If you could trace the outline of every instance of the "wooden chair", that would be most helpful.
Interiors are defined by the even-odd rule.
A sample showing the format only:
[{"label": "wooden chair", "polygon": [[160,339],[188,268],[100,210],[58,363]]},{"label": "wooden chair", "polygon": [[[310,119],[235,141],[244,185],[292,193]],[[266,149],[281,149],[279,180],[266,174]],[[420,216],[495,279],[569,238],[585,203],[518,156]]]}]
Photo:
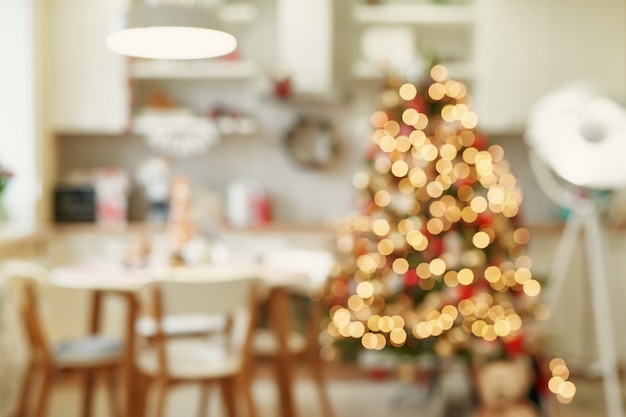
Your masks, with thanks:
[{"label": "wooden chair", "polygon": [[[251,335],[255,326],[258,308],[257,291],[259,281],[253,278],[212,279],[191,274],[187,277],[181,276],[156,282],[150,286],[155,316],[156,330],[154,336],[141,346],[136,357],[136,365],[140,375],[141,389],[142,415],[145,411],[150,387],[156,383],[156,409],[149,416],[164,417],[168,389],[175,384],[188,382],[201,384],[202,392],[198,415],[203,416],[207,410],[208,389],[211,383],[219,384],[227,417],[238,417],[236,396],[242,389],[249,413],[255,409],[244,370],[250,366],[251,352]],[[194,335],[168,334],[165,330],[165,318],[177,315],[189,315],[196,314],[210,316],[222,315],[227,318],[227,323],[222,332],[211,331],[208,335]]]},{"label": "wooden chair", "polygon": [[[302,274],[308,278],[308,285],[301,287],[294,287],[291,292],[293,300],[305,305],[306,309],[303,313],[305,321],[300,329],[293,328],[287,338],[287,349],[295,360],[302,360],[306,363],[316,387],[323,417],[334,417],[334,412],[328,394],[326,379],[324,373],[324,364],[321,358],[319,341],[320,327],[323,312],[320,304],[312,301],[309,295],[309,291],[315,291],[322,288],[327,280],[335,261],[332,253],[325,250],[293,248],[274,249],[265,254],[262,261],[267,270],[286,271]],[[275,358],[278,353],[278,344],[272,329],[262,328],[257,328],[254,335],[253,344],[254,355],[260,358]]]},{"label": "wooden chair", "polygon": [[[105,375],[110,397],[110,408],[113,416],[119,415],[119,406],[116,393],[115,375],[121,365],[122,351],[122,342],[95,335],[65,341],[52,345],[47,336],[40,311],[40,299],[46,285],[47,270],[39,265],[20,261],[9,261],[2,265],[2,275],[10,279],[15,294],[20,317],[30,350],[25,374],[22,380],[15,417],[29,416],[42,417],[46,415],[47,404],[52,386],[58,376],[72,372],[82,372],[88,381],[85,385],[82,415],[88,417],[91,413],[92,397],[91,380],[95,372],[101,372]],[[41,386],[34,411],[29,413],[32,391],[39,373]]]}]

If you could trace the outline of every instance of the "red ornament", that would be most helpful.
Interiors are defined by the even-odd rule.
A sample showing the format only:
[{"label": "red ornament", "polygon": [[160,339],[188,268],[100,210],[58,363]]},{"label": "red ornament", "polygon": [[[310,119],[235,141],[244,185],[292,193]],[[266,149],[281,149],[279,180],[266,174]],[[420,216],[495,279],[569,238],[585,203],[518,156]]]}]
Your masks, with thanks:
[{"label": "red ornament", "polygon": [[402,124],[400,128],[400,134],[405,136],[409,136],[411,132],[415,130],[412,126],[404,124]]},{"label": "red ornament", "polygon": [[418,285],[419,283],[419,278],[416,273],[415,269],[411,268],[405,273],[404,277],[404,283],[405,287],[413,287]]},{"label": "red ornament", "polygon": [[469,286],[462,285],[458,287],[459,289],[458,296],[459,294],[459,299],[462,300],[470,298],[474,295],[474,288],[471,286]]},{"label": "red ornament", "polygon": [[485,226],[492,225],[493,223],[493,218],[492,214],[487,212],[483,212],[483,213],[478,214],[475,223],[480,226]]},{"label": "red ornament", "polygon": [[387,378],[387,372],[384,368],[380,367],[375,367],[377,368],[372,368],[369,373],[372,380],[381,381]]},{"label": "red ornament", "polygon": [[525,353],[525,349],[524,347],[525,341],[523,332],[520,332],[503,339],[503,345],[508,357],[514,358]]},{"label": "red ornament", "polygon": [[480,133],[476,132],[474,133],[475,138],[473,146],[479,150],[482,150],[486,149],[488,142],[486,136]]},{"label": "red ornament", "polygon": [[427,105],[423,98],[419,96],[418,95],[415,99],[408,103],[408,108],[412,108],[416,110],[420,113],[427,113]]}]

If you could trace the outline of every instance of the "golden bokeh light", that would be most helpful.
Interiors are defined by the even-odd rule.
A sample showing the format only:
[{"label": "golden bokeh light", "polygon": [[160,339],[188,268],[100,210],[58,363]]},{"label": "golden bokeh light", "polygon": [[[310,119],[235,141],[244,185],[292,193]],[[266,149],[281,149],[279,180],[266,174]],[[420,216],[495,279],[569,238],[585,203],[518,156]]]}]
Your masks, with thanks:
[{"label": "golden bokeh light", "polygon": [[463,86],[460,82],[453,80],[448,80],[445,84],[446,93],[449,97],[456,98],[462,98],[463,95],[465,90]]},{"label": "golden bokeh light", "polygon": [[380,254],[385,256],[389,255],[394,252],[395,247],[391,239],[384,239],[377,243],[377,249]]},{"label": "golden bokeh light", "polygon": [[403,258],[398,258],[394,260],[392,264],[392,268],[394,272],[401,275],[406,273],[407,272],[409,268],[409,264],[407,260]]},{"label": "golden bokeh light", "polygon": [[385,219],[376,219],[372,225],[372,230],[376,235],[381,236],[385,236],[389,233],[390,229],[390,225],[388,221]]},{"label": "golden bokeh light", "polygon": [[424,144],[421,149],[421,155],[425,161],[433,161],[437,158],[438,154],[438,149],[435,145],[431,144]]},{"label": "golden bokeh light", "polygon": [[457,277],[459,284],[467,286],[472,284],[474,280],[474,274],[472,270],[468,268],[464,268],[457,272],[458,273]]},{"label": "golden bokeh light", "polygon": [[391,162],[388,158],[384,158],[380,157],[382,158],[377,158],[374,163],[374,169],[380,174],[385,174],[389,172],[391,168]]},{"label": "golden bokeh light", "polygon": [[371,298],[374,294],[374,287],[371,282],[367,281],[363,281],[358,284],[356,290],[356,294],[363,299]]},{"label": "golden bokeh light", "polygon": [[373,274],[378,266],[378,263],[374,257],[368,254],[366,255],[359,256],[357,260],[357,264],[358,268],[366,274]]},{"label": "golden bokeh light", "polygon": [[391,169],[392,174],[397,177],[404,177],[409,171],[409,167],[407,163],[403,160],[398,160],[393,163]]},{"label": "golden bokeh light", "polygon": [[397,121],[393,120],[389,120],[384,124],[383,129],[387,134],[392,136],[394,137],[398,135],[400,131],[400,125]]},{"label": "golden bokeh light", "polygon": [[456,287],[459,284],[456,271],[450,271],[446,272],[443,279],[444,279],[444,284],[449,287],[452,288]]},{"label": "golden bokeh light", "polygon": [[405,152],[409,151],[412,145],[410,140],[408,136],[407,136],[402,135],[397,137],[395,142],[396,146],[396,151],[401,152]]},{"label": "golden bokeh light", "polygon": [[407,243],[417,250],[422,251],[426,249],[428,245],[428,239],[424,236],[422,232],[418,230],[411,230],[406,236]]},{"label": "golden bokeh light", "polygon": [[416,268],[416,274],[422,279],[429,279],[431,276],[430,264],[425,262],[419,264]]},{"label": "golden bokeh light", "polygon": [[489,235],[485,232],[484,231],[480,231],[475,234],[472,238],[472,242],[477,248],[482,249],[486,248],[490,243],[490,239]]},{"label": "golden bokeh light", "polygon": [[395,346],[401,346],[405,343],[407,338],[407,334],[405,330],[402,328],[395,328],[390,332],[389,339],[390,337],[390,342]]},{"label": "golden bokeh light", "polygon": [[482,213],[486,211],[488,207],[488,200],[481,196],[476,196],[470,201],[470,206],[474,212],[478,213]]},{"label": "golden bokeh light", "polygon": [[478,122],[478,117],[476,113],[472,112],[466,112],[468,113],[463,114],[460,121],[463,127],[467,129],[473,129],[477,126]]},{"label": "golden bokeh light", "polygon": [[365,189],[369,184],[369,178],[370,178],[368,174],[364,172],[358,172],[353,175],[352,182],[353,186],[358,189]]},{"label": "golden bokeh light", "polygon": [[426,187],[426,190],[428,194],[431,198],[438,198],[442,195],[444,190],[444,186],[439,182],[434,181],[429,183],[428,183]]},{"label": "golden bokeh light", "polygon": [[383,127],[388,120],[388,116],[386,112],[382,111],[376,111],[371,115],[371,119],[370,119],[372,126],[379,129],[383,128]]},{"label": "golden bokeh light", "polygon": [[424,170],[418,167],[414,167],[409,171],[408,176],[409,179],[413,185],[415,187],[420,188],[418,187],[423,187],[426,183],[428,179],[428,178]]},{"label": "golden bokeh light", "polygon": [[444,260],[440,258],[435,258],[430,262],[429,267],[430,270],[433,275],[443,275],[447,268],[446,264]]},{"label": "golden bokeh light", "polygon": [[513,239],[517,245],[525,245],[529,243],[530,242],[530,238],[531,236],[529,230],[525,228],[517,228],[513,233]]},{"label": "golden bokeh light", "polygon": [[382,207],[386,207],[390,204],[391,200],[391,196],[388,191],[384,190],[379,190],[381,191],[376,192],[374,196],[374,201],[377,206]]},{"label": "golden bokeh light", "polygon": [[378,143],[379,146],[382,151],[389,153],[395,150],[396,145],[396,141],[394,137],[390,135],[386,135],[382,137],[381,137]]},{"label": "golden bokeh light", "polygon": [[436,64],[431,68],[430,73],[431,78],[436,81],[441,82],[445,81],[447,79],[448,75],[448,71],[446,67],[444,65],[440,64]]},{"label": "golden bokeh light", "polygon": [[410,101],[414,99],[415,98],[417,94],[417,90],[416,86],[410,83],[404,83],[399,89],[399,94],[402,99],[406,101]]},{"label": "golden bokeh light", "polygon": [[402,114],[402,120],[405,124],[410,126],[420,122],[420,117],[419,113],[416,109],[412,108],[407,108]]},{"label": "golden bokeh light", "polygon": [[428,90],[428,94],[431,99],[436,101],[440,100],[444,97],[446,92],[445,87],[443,84],[437,82],[429,86]]},{"label": "golden bokeh light", "polygon": [[357,295],[353,295],[348,298],[347,304],[351,311],[357,311],[364,307],[364,299]]},{"label": "golden bokeh light", "polygon": [[539,282],[535,280],[530,280],[523,284],[523,290],[525,294],[531,297],[534,297],[539,295],[541,288],[541,286]]}]

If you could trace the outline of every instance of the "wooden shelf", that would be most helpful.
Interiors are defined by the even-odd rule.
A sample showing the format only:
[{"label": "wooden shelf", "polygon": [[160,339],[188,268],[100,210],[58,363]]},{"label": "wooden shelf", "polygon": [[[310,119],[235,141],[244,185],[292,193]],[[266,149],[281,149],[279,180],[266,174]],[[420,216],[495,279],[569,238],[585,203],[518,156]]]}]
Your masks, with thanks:
[{"label": "wooden shelf", "polygon": [[138,60],[130,63],[130,76],[135,79],[177,79],[181,80],[188,79],[240,79],[238,80],[250,79],[258,74],[258,69],[256,64],[252,61],[240,60],[214,60],[192,61],[160,61]]},{"label": "wooden shelf", "polygon": [[475,19],[474,7],[469,4],[431,4],[427,3],[415,4],[405,4],[357,5],[353,10],[352,17],[356,22],[372,24],[378,23],[395,24],[399,23],[410,24],[462,25],[473,24]]},{"label": "wooden shelf", "polygon": [[217,14],[218,18],[223,21],[229,23],[248,23],[257,19],[258,15],[258,9],[254,4],[240,3],[229,3],[219,7]]}]

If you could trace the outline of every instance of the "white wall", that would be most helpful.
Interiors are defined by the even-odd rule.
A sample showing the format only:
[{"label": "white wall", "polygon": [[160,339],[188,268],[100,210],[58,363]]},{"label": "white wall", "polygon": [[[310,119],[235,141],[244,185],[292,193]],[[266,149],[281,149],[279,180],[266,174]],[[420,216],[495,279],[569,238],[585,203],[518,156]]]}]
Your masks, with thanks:
[{"label": "white wall", "polygon": [[35,144],[37,139],[37,105],[35,75],[35,34],[34,26],[36,5],[34,0],[15,1],[11,0],[1,0],[0,5],[0,50],[3,54],[2,65],[0,65],[0,89],[2,96],[0,103],[0,124],[2,131],[0,138],[0,163],[9,167],[15,174],[4,200],[10,218],[16,221],[30,221],[34,219],[38,194],[38,187]]},{"label": "white wall", "polygon": [[568,82],[583,79],[592,80],[617,99],[626,103],[626,4],[623,0],[476,0],[479,12],[479,19],[476,30],[476,50],[477,78],[475,86],[476,109],[483,126],[491,130],[508,131],[523,131],[530,109],[538,99],[550,90]]}]

